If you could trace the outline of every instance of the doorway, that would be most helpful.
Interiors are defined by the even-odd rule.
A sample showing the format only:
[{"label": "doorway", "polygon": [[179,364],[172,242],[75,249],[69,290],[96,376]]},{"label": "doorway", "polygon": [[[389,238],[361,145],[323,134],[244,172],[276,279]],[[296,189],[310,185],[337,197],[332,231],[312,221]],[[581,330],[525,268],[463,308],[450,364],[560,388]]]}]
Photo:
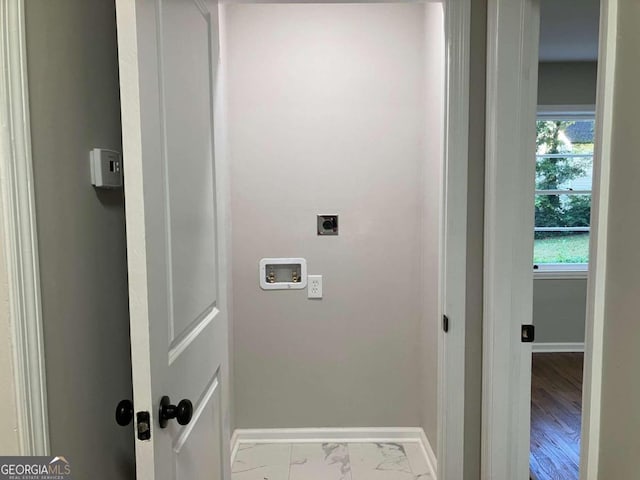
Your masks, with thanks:
[{"label": "doorway", "polygon": [[[489,72],[494,62],[499,73],[489,75],[489,91],[500,92],[496,106],[489,102],[488,165],[494,164],[487,179],[489,195],[494,201],[487,204],[489,246],[485,257],[489,280],[485,298],[485,325],[484,474],[498,478],[579,478],[580,465],[585,462],[582,432],[589,429],[589,383],[597,365],[589,349],[602,338],[592,337],[593,318],[587,305],[592,305],[594,270],[589,265],[597,246],[595,237],[597,212],[599,187],[598,143],[601,133],[601,92],[599,43],[607,32],[600,33],[600,2],[539,2],[523,1],[489,13],[501,35],[514,35],[520,44],[514,50],[498,43],[493,57],[489,57]],[[516,70],[521,82],[512,88],[501,82]],[[499,160],[510,151],[519,153],[514,166]],[[520,33],[504,22],[518,22],[526,18],[528,23]],[[510,240],[503,241],[497,233],[503,229],[513,232]],[[509,177],[512,181],[509,188],[493,183]],[[497,203],[508,197],[513,202],[503,210]],[[496,245],[513,254],[504,259]],[[507,274],[512,284],[506,285],[499,278]],[[491,119],[498,129],[492,134]],[[497,445],[505,447],[500,454]]]},{"label": "doorway", "polygon": [[541,2],[538,79],[538,116],[536,120],[534,252],[533,323],[536,329],[532,360],[530,471],[532,480],[558,479],[577,480],[579,476],[584,352],[591,215],[595,134],[595,110],[597,86],[599,21],[600,2],[567,2]]},{"label": "doorway", "polygon": [[[363,375],[353,374],[354,384],[344,388],[361,388],[365,394],[360,405],[371,407],[376,395],[389,394],[396,397],[389,399],[390,403],[405,402],[410,406],[410,416],[397,411],[397,418],[381,419],[373,431],[361,428],[372,423],[369,419],[377,410],[358,409],[347,432],[339,432],[342,440],[355,433],[357,439],[374,441],[384,439],[386,443],[403,445],[408,442],[421,448],[420,454],[431,464],[428,471],[416,466],[420,473],[434,473],[436,460],[435,444],[441,448],[438,454],[438,470],[441,477],[461,478],[462,460],[459,455],[446,455],[447,451],[460,452],[462,442],[464,397],[461,393],[464,376],[464,341],[465,323],[464,306],[465,284],[464,280],[466,240],[466,172],[468,112],[468,30],[469,11],[467,2],[458,2],[445,8],[440,4],[428,2],[419,6],[419,17],[406,16],[406,21],[425,29],[413,30],[414,37],[419,40],[421,51],[427,58],[416,58],[417,67],[407,62],[395,64],[397,52],[385,51],[386,45],[373,35],[369,35],[369,39],[375,47],[370,50],[361,43],[363,39],[357,31],[352,39],[348,35],[340,40],[348,44],[351,39],[355,46],[362,49],[363,58],[375,51],[382,52],[391,63],[391,69],[408,66],[416,71],[416,76],[403,81],[402,74],[393,80],[393,73],[374,67],[371,79],[385,83],[385,95],[368,102],[362,102],[361,108],[371,110],[396,102],[396,106],[385,119],[383,114],[368,142],[359,142],[363,152],[354,152],[358,155],[367,154],[371,159],[382,152],[389,159],[397,158],[397,165],[390,164],[384,169],[376,169],[366,165],[359,165],[368,174],[363,176],[363,181],[373,177],[374,182],[392,182],[396,188],[389,191],[387,196],[382,188],[382,198],[371,198],[382,203],[370,202],[375,211],[369,212],[367,205],[361,205],[361,210],[356,214],[340,210],[337,200],[324,207],[332,210],[312,212],[314,241],[338,243],[342,238],[316,238],[315,217],[321,214],[339,217],[339,235],[348,242],[357,240],[351,247],[367,246],[366,239],[369,234],[374,239],[384,238],[382,245],[377,245],[367,262],[362,262],[368,270],[361,276],[337,289],[330,282],[325,284],[325,305],[332,295],[338,296],[338,292],[363,286],[361,279],[374,279],[381,274],[378,290],[367,287],[369,298],[388,297],[389,301],[371,313],[346,310],[345,322],[333,330],[339,335],[342,327],[357,330],[355,322],[369,319],[370,323],[363,328],[362,334],[366,337],[367,349],[371,349],[372,343],[379,355],[368,354],[367,358],[377,361],[372,370],[363,360],[362,356],[341,347],[337,348],[338,358],[332,361],[337,369],[356,363],[368,371]],[[173,452],[177,455],[180,451],[189,452],[189,448],[183,449],[189,436],[211,439],[209,433],[200,431],[199,425],[214,423],[216,431],[224,431],[233,425],[232,414],[221,410],[218,396],[222,387],[224,395],[231,394],[233,388],[229,383],[223,386],[225,371],[222,376],[190,390],[189,396],[194,399],[195,408],[193,412],[194,422],[201,420],[197,428],[170,426],[168,431],[173,437]],[[168,365],[175,364],[174,370],[179,370],[178,358],[208,325],[214,322],[214,316],[205,315],[201,318],[189,311],[189,315],[181,316],[177,321],[182,323],[169,344]],[[125,115],[124,120],[127,126],[124,130],[125,168],[125,184],[132,185],[140,179],[130,165],[135,165],[136,151],[127,147],[136,134],[135,122],[129,123],[132,117]],[[156,405],[159,400],[156,396],[134,395],[136,407],[161,416],[163,410],[169,417],[171,411],[177,415],[176,408],[180,409],[181,393],[171,394],[177,406],[170,409],[168,404]],[[136,320],[142,306],[138,301],[145,298],[141,289],[130,291],[132,324],[132,341],[134,349],[140,346],[144,324]],[[417,299],[400,292],[398,297],[391,295],[394,275],[399,275],[396,282],[412,280],[423,286],[429,282],[427,299],[418,291]],[[122,193],[102,194],[94,194],[98,201],[105,196],[117,203],[113,221],[118,224],[118,237],[122,240]],[[183,273],[190,268],[209,268],[209,261],[195,266],[192,261],[193,251],[179,249],[178,253],[188,259],[174,264],[174,271]],[[136,17],[128,1],[124,13],[125,21],[134,21],[137,17],[141,22],[140,29],[152,26],[153,19],[162,20],[152,15]],[[142,458],[151,459],[149,444],[140,444],[145,422],[137,419],[135,428],[136,444],[143,452]],[[429,251],[426,255],[419,251],[403,252],[402,245],[405,241],[420,245],[422,237],[429,240]],[[127,241],[140,240],[143,223],[130,219],[127,229]],[[188,290],[192,293],[202,293],[199,288],[211,291],[210,285],[202,282],[195,286],[187,282],[176,282],[174,291]],[[410,195],[403,182],[422,182],[424,178],[435,183],[428,188],[415,191]],[[326,270],[334,274],[326,276],[324,281],[334,279],[337,283],[350,280],[344,273],[339,272],[340,265],[336,264]],[[211,8],[213,2],[194,2],[195,8],[205,12],[208,22],[216,17],[215,8]],[[141,189],[129,188],[127,198],[127,215],[136,210],[130,206],[140,199]],[[87,182],[82,169],[78,169],[78,182],[84,194],[94,195],[93,187]],[[308,422],[325,425],[334,429],[332,435],[344,424],[345,416],[334,421],[327,417],[319,422]],[[403,382],[404,388],[385,388],[381,392],[371,388],[377,382]],[[420,228],[415,228],[396,222],[400,217],[413,213]],[[132,99],[131,83],[120,84],[120,94],[125,104]],[[109,25],[107,53],[113,55],[115,46],[113,25]],[[207,176],[190,178],[190,185],[199,185],[188,193],[196,195],[200,190],[200,182],[205,182]],[[129,476],[133,466],[129,452],[125,452],[127,459],[126,465],[112,464],[113,469],[126,469]],[[129,248],[129,261],[133,257],[140,267],[144,262],[139,249]],[[73,154],[81,166],[87,166],[82,155],[87,146],[78,141],[78,154]],[[405,169],[397,168],[405,157],[411,157],[414,162],[412,173]],[[140,478],[145,478],[152,467],[143,461],[137,465]],[[128,395],[126,377],[119,377],[126,391],[112,392],[112,396],[120,399]],[[120,64],[120,74],[131,80],[132,64]],[[137,379],[144,383],[148,380],[136,374],[135,368],[140,358],[140,351],[134,353],[134,385]],[[393,137],[405,140],[387,148],[375,149]],[[406,9],[415,8],[415,4],[401,5],[380,5],[376,8]],[[366,200],[366,192],[359,191],[358,179],[354,177],[351,190]],[[127,431],[106,422],[102,427],[113,430],[119,436],[125,435]],[[335,178],[325,178],[321,183],[330,192],[335,186]],[[134,282],[140,282],[143,276],[137,276],[142,270],[134,268],[128,278]],[[362,123],[354,122],[344,128],[364,128],[369,119],[363,116]],[[347,410],[346,402],[336,402],[336,411],[341,416]],[[118,48],[126,52],[125,46],[133,37],[119,38]],[[422,34],[436,32],[436,42],[427,43]],[[176,385],[189,377],[184,370],[175,375]],[[114,56],[109,56],[109,79],[114,78]],[[440,317],[444,311],[452,322],[446,324],[446,337]],[[404,120],[407,113],[420,118],[414,126]],[[166,434],[163,441],[166,446],[169,442],[167,434],[154,424],[153,431],[158,435]],[[362,347],[365,342],[354,335],[350,340],[353,346]],[[202,457],[203,463],[219,463],[225,460],[212,457]],[[323,24],[331,33],[342,35],[329,21]],[[380,213],[386,206],[385,201],[399,208],[394,211]],[[124,277],[118,284],[119,300],[123,299]],[[378,359],[385,353],[390,353],[391,363],[386,364]],[[122,242],[116,252],[121,268],[123,257]],[[411,31],[396,28],[396,37],[407,36]],[[189,228],[175,230],[176,238],[181,238],[180,234],[189,235]],[[177,103],[167,110],[172,112],[186,105],[186,101]],[[156,228],[161,224],[160,215],[155,215],[152,224]],[[115,407],[116,399],[109,397],[101,400]],[[349,72],[349,65],[338,66],[337,72]],[[393,348],[385,347],[385,340],[389,336],[393,341]],[[413,308],[410,315],[403,311],[415,302],[418,308]],[[166,358],[156,357],[157,365],[167,364]],[[398,261],[400,254],[411,256],[411,260]],[[111,115],[109,127],[117,123],[117,116]],[[166,463],[169,457],[157,455],[155,459]],[[311,326],[318,329],[316,337],[322,334],[322,324]],[[193,57],[172,57],[188,63]],[[425,140],[422,135],[426,129],[433,135]],[[424,79],[434,83],[427,85],[416,85]],[[410,377],[417,380],[415,386],[405,380]],[[220,441],[228,446],[229,438],[219,437]],[[117,138],[109,140],[117,151]],[[69,261],[68,266],[73,270],[79,265]],[[410,459],[406,452],[412,448],[403,446],[405,458]],[[160,275],[150,275],[161,285]],[[357,16],[352,16],[352,25],[358,25]],[[192,415],[180,415],[187,423]],[[269,235],[269,228],[259,229],[265,235]],[[217,345],[214,350],[224,353],[224,348]],[[336,255],[343,261],[349,257],[344,254]],[[308,304],[318,307],[323,304],[316,301]],[[389,121],[387,131],[379,127]],[[356,98],[360,92],[353,90],[351,97]],[[406,54],[416,54],[409,48],[405,48]],[[327,382],[321,381],[309,385],[313,387]],[[419,161],[426,160],[431,171]],[[82,324],[91,332],[91,323]],[[330,149],[335,146],[328,141],[325,146]],[[303,380],[313,383],[313,375]],[[408,98],[416,91],[419,98]],[[122,338],[126,341],[126,330],[122,330]],[[334,399],[345,393],[336,391]],[[227,218],[220,214],[219,218],[224,223]],[[195,37],[198,32],[194,29],[189,31]],[[198,406],[213,404],[211,409]],[[428,129],[421,128],[433,120]],[[205,241],[209,250],[215,247]],[[421,308],[423,303],[428,306],[428,311]],[[342,166],[349,166],[347,157]],[[415,294],[415,285],[408,284]],[[289,413],[295,414],[295,408],[290,408]],[[155,56],[147,54],[145,61]],[[424,224],[420,220],[426,211]],[[118,321],[124,320],[125,316],[119,315]],[[181,462],[178,471],[187,464]],[[344,10],[353,6],[341,5]],[[147,87],[153,82],[142,82]],[[115,423],[111,414],[108,421]],[[205,111],[204,107],[198,110],[199,114]],[[386,324],[381,321],[381,316],[385,317]],[[197,83],[198,90],[202,87],[202,83]],[[423,352],[420,344],[426,345]],[[432,16],[427,12],[438,12]],[[285,255],[279,251],[274,255]],[[429,280],[424,280],[423,276],[429,276]],[[203,214],[206,221],[210,216]],[[286,426],[283,420],[278,424]],[[420,151],[420,155],[415,155],[415,151]],[[373,185],[373,190],[381,186]],[[391,322],[395,328],[389,329]],[[158,234],[149,237],[159,238]],[[158,117],[153,115],[144,119]],[[252,275],[255,282],[257,275]],[[59,414],[57,409],[52,414]],[[425,104],[430,108],[422,108]]]},{"label": "doorway", "polygon": [[[424,425],[427,456],[435,464],[433,446],[438,430],[437,356],[440,326],[439,273],[441,199],[444,173],[438,159],[442,151],[444,92],[444,12],[440,4],[228,4],[222,9],[228,77],[234,264],[234,369],[236,406],[234,448],[237,474],[257,462],[263,452],[272,452],[272,463],[264,469],[289,470],[288,451],[318,464],[325,442],[333,455],[357,469],[356,456],[371,447],[373,457],[409,449],[401,441],[417,425]],[[258,263],[302,257],[309,274],[322,276],[322,298],[310,298],[304,289],[257,289],[254,280]],[[337,217],[331,236],[317,229],[316,216]],[[412,271],[406,278],[379,278],[380,272]],[[400,424],[408,427],[393,447],[388,444]],[[401,415],[386,407],[388,403],[404,406]],[[299,452],[298,443],[308,443],[308,458]],[[376,438],[386,445],[379,449],[370,443]],[[392,326],[384,318],[396,318]]]}]

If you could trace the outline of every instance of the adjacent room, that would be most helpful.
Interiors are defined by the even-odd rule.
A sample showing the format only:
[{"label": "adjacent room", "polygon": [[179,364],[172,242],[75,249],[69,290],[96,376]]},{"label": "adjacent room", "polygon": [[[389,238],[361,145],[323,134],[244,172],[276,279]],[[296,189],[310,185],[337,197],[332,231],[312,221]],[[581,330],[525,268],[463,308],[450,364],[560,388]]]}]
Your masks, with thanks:
[{"label": "adjacent room", "polygon": [[536,331],[532,362],[531,438],[531,478],[535,480],[577,480],[579,475],[583,370],[592,187],[598,45],[599,1],[545,0],[541,4],[538,92],[538,117],[536,125],[536,173],[534,263],[534,323]]}]

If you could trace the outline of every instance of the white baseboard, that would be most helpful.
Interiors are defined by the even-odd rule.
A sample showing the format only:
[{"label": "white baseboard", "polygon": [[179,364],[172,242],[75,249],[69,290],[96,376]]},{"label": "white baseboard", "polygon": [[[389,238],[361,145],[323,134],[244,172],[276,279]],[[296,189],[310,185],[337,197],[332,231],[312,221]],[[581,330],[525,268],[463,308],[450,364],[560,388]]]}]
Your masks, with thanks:
[{"label": "white baseboard", "polygon": [[238,450],[239,442],[240,444],[238,437],[238,429],[236,429],[233,433],[230,440],[230,447],[231,457],[230,462],[232,466]]},{"label": "white baseboard", "polygon": [[437,458],[435,452],[432,447],[423,429],[419,427],[420,433],[420,438],[419,442],[427,459],[431,474],[434,479],[437,479]]},{"label": "white baseboard", "polygon": [[532,349],[533,353],[561,353],[584,352],[585,349],[584,343],[537,343],[533,342]]},{"label": "white baseboard", "polygon": [[383,427],[379,428],[294,428],[272,429],[236,429],[233,433],[231,440],[232,464],[235,459],[240,443],[325,443],[329,442],[352,443],[378,443],[391,442],[418,443],[422,447],[434,480],[437,478],[437,462],[435,453],[428,440],[423,429],[418,427],[404,427],[396,428]]}]

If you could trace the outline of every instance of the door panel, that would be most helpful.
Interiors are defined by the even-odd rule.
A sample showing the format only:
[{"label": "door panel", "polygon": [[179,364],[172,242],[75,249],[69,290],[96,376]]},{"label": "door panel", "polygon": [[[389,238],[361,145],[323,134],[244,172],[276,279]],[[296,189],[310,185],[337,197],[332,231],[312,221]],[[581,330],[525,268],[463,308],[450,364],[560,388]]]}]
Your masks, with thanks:
[{"label": "door panel", "polygon": [[[226,232],[218,223],[218,218],[226,218],[226,203],[217,182],[214,134],[217,124],[214,103],[216,97],[219,55],[217,2],[201,0],[117,0],[117,8],[123,135],[132,354],[135,411],[149,411],[152,420],[150,441],[136,440],[136,456],[138,480],[223,478],[228,475],[229,439],[226,388],[228,382]],[[182,399],[192,400],[194,412],[190,423],[181,427],[174,418],[163,430],[158,423],[159,402],[167,394],[175,406]]]},{"label": "door panel", "polygon": [[215,306],[216,290],[215,266],[216,241],[215,234],[213,158],[212,89],[215,67],[209,46],[212,33],[207,11],[192,1],[166,1],[162,2],[160,29],[158,33],[162,74],[160,78],[165,146],[163,158],[165,164],[168,229],[167,233],[171,259],[169,276],[171,309],[170,330],[173,340],[202,319]]},{"label": "door panel", "polygon": [[[217,374],[205,391],[204,397],[194,407],[194,417],[188,428],[176,437],[173,447],[175,478],[179,480],[188,480],[200,478],[201,472],[207,472],[206,479],[219,480],[223,478],[222,459],[223,452],[220,432],[222,431],[220,384]],[[207,445],[208,455],[200,455],[202,445]]]}]

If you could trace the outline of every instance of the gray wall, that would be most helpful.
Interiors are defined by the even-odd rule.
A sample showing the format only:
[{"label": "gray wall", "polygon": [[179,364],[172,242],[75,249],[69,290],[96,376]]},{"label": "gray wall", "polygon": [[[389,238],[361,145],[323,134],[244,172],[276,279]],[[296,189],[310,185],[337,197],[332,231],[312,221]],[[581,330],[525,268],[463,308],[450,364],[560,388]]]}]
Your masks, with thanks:
[{"label": "gray wall", "polygon": [[587,278],[582,279],[538,279],[534,281],[533,323],[536,327],[536,343],[583,343],[585,336],[586,302]]},{"label": "gray wall", "polygon": [[637,245],[640,234],[640,220],[638,216],[638,186],[640,182],[640,163],[637,158],[640,147],[640,137],[637,132],[640,97],[638,93],[638,80],[640,74],[640,6],[637,2],[618,2],[618,30],[609,34],[617,35],[615,83],[614,88],[611,164],[607,230],[606,283],[604,310],[603,374],[602,383],[602,405],[600,431],[600,458],[598,479],[629,479],[638,477],[638,453],[640,449],[640,383],[637,378],[640,364],[640,323],[638,317],[640,310],[640,250]]},{"label": "gray wall", "polygon": [[467,280],[465,359],[465,391],[464,480],[479,480],[481,473],[482,377],[483,299],[484,212],[485,142],[486,70],[487,6],[486,0],[476,0],[471,3],[470,87],[469,106],[469,152],[467,206]]},{"label": "gray wall", "polygon": [[597,62],[541,62],[539,66],[538,89],[538,105],[595,105],[597,70]]},{"label": "gray wall", "polygon": [[[428,406],[421,406],[421,377],[428,371],[421,366],[420,337],[435,345],[437,335],[424,330],[421,299],[427,280],[419,275],[424,233],[418,220],[424,212],[424,166],[427,144],[425,110],[440,118],[440,105],[426,105],[424,4],[326,5],[227,5],[230,138],[232,177],[235,414],[237,427],[278,427],[417,426],[423,423],[435,448],[435,384],[430,386]],[[305,291],[261,291],[258,285],[258,262],[261,257],[300,256],[308,260],[309,273],[324,275],[324,299],[308,301]],[[341,233],[336,237],[316,237],[314,216],[319,213],[339,213]],[[438,236],[437,225],[424,226],[429,238]],[[430,187],[438,188],[441,179],[429,177]],[[426,160],[440,163],[440,153]]]},{"label": "gray wall", "polygon": [[116,43],[115,9],[112,0],[28,0],[26,4],[26,35],[37,218],[38,226],[49,409],[52,453],[69,457],[77,478],[108,479],[134,478],[133,429],[119,427],[114,420],[115,406],[120,399],[131,398],[131,380],[123,192],[98,192],[90,184],[88,153],[93,146],[121,150],[121,136]]}]

